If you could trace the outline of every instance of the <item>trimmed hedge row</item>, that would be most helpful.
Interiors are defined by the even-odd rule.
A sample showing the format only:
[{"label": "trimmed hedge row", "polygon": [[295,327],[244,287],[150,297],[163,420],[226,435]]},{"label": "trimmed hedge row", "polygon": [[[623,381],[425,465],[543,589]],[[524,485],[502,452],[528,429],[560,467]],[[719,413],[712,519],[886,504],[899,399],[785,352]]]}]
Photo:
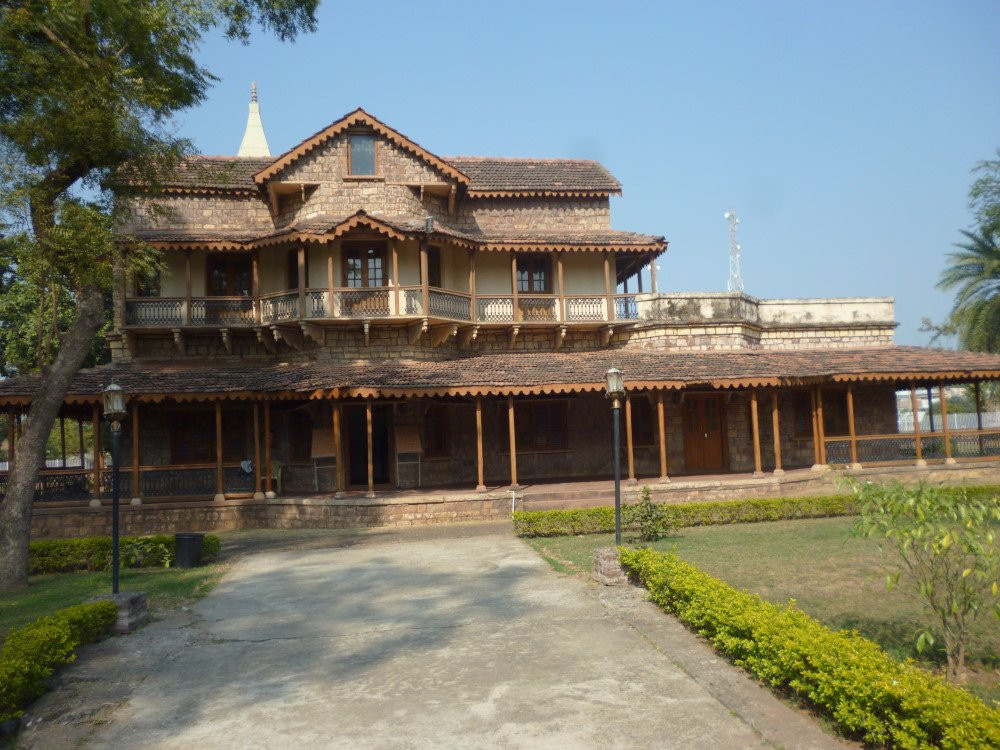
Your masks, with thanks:
[{"label": "trimmed hedge row", "polygon": [[[110,537],[85,537],[69,539],[39,540],[31,542],[29,546],[29,575],[80,571],[100,571],[110,568],[112,549],[112,541]],[[123,567],[166,567],[173,564],[176,558],[175,539],[173,535],[162,534],[138,537],[120,537],[121,563]],[[221,548],[221,539],[215,535],[204,535],[201,548],[201,560],[208,560],[217,556]]]},{"label": "trimmed hedge row", "polygon": [[81,645],[94,641],[109,629],[117,617],[117,607],[112,601],[101,601],[65,608],[25,626],[11,630],[0,652],[0,723],[20,717],[29,703],[48,691],[48,680],[57,668],[75,659],[75,650]]},{"label": "trimmed hedge row", "polygon": [[[852,495],[830,495],[811,497],[792,497],[714,501],[661,505],[671,528],[827,517],[857,515],[861,510]],[[612,506],[566,510],[515,511],[512,517],[515,534],[519,536],[536,537],[606,533],[614,530],[614,510]],[[964,488],[970,499],[1000,495],[1000,485],[982,485]],[[959,497],[963,487],[944,487],[943,491]]]},{"label": "trimmed hedge row", "polygon": [[878,747],[970,749],[1000,748],[1000,712],[983,704],[976,697],[909,663],[894,660],[877,645],[854,632],[830,630],[791,604],[781,607],[764,601],[758,596],[734,588],[672,555],[645,549],[618,548],[621,563],[647,587],[653,601],[710,640],[717,649],[765,683],[796,695],[831,719],[847,735]]},{"label": "trimmed hedge row", "polygon": [[[754,522],[850,515],[860,512],[856,500],[850,496],[835,495],[814,497],[749,499],[661,505],[670,526],[674,528],[705,525]],[[614,509],[611,505],[599,507],[567,510],[515,511],[513,515],[514,532],[519,536],[538,537],[609,532],[614,530]]]}]

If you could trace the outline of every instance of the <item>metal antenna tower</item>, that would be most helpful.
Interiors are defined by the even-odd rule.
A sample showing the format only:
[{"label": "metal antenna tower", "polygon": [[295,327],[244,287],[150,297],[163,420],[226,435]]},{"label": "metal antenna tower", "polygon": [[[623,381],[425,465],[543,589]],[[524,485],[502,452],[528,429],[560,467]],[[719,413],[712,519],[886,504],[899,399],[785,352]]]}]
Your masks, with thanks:
[{"label": "metal antenna tower", "polygon": [[730,252],[728,291],[733,292],[742,292],[744,287],[740,269],[740,246],[737,241],[737,229],[740,221],[736,216],[734,211],[731,209],[724,214],[724,218],[728,221],[729,230]]}]

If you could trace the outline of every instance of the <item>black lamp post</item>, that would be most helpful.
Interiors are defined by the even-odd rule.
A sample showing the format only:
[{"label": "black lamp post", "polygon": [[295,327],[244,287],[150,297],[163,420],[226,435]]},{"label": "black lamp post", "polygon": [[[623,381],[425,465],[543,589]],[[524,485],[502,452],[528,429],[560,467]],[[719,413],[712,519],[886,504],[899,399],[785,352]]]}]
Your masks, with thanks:
[{"label": "black lamp post", "polygon": [[613,417],[613,446],[615,490],[615,545],[621,545],[621,525],[620,460],[620,417],[621,403],[625,393],[623,375],[621,371],[613,367],[606,372],[606,397],[611,400]]},{"label": "black lamp post", "polygon": [[124,390],[113,382],[103,391],[104,403],[104,418],[110,421],[112,440],[112,465],[113,469],[112,482],[113,513],[112,520],[112,594],[119,594],[119,515],[120,491],[119,486],[120,470],[121,424],[127,415]]}]

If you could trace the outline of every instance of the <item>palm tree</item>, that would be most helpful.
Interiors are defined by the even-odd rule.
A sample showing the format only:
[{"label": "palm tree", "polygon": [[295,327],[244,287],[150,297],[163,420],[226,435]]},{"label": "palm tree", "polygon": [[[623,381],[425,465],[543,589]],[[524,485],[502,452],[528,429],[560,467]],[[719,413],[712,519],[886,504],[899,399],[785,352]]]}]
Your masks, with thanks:
[{"label": "palm tree", "polygon": [[961,230],[968,241],[955,244],[959,251],[948,254],[948,265],[942,273],[937,287],[944,290],[957,289],[957,296],[946,327],[957,334],[962,347],[970,350],[995,352],[1000,351],[1000,226],[981,225],[976,231]]}]

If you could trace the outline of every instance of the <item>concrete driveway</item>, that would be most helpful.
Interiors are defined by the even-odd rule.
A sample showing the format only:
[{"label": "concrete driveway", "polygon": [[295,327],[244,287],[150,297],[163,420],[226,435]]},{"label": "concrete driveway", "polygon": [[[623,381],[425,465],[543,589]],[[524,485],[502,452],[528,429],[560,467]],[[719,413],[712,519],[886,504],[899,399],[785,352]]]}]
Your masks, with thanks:
[{"label": "concrete driveway", "polygon": [[[104,642],[67,673],[62,691],[83,690],[82,716],[92,729],[72,742],[102,748],[358,748],[522,747],[735,748],[786,745],[800,747],[837,746],[807,718],[784,706],[711,655],[703,645],[633,591],[613,590],[557,573],[510,533],[256,554],[241,559],[213,593],[191,611],[166,618],[133,635]],[[54,734],[28,732],[22,746],[53,746]],[[122,678],[119,693],[94,694],[93,684],[116,679]]]}]

